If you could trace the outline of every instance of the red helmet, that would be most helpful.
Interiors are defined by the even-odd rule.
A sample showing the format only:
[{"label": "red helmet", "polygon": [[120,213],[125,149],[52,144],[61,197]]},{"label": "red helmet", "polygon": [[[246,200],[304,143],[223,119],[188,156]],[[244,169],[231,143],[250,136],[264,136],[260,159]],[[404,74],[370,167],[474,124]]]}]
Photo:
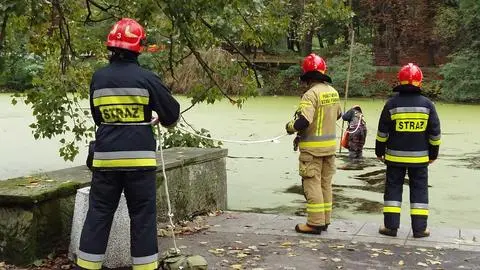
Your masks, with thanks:
[{"label": "red helmet", "polygon": [[421,84],[423,77],[422,71],[421,70],[417,65],[410,63],[407,65],[403,66],[400,70],[398,74],[398,79],[400,83],[400,84],[404,85],[405,84],[410,84],[419,87]]},{"label": "red helmet", "polygon": [[128,50],[139,53],[142,51],[142,46],[146,36],[144,29],[138,22],[132,19],[128,18],[123,18],[114,25],[108,35],[107,46],[108,47],[120,48]]},{"label": "red helmet", "polygon": [[308,72],[315,71],[317,71],[323,74],[325,74],[327,67],[327,66],[325,62],[322,58],[317,55],[313,53],[310,54],[304,58],[302,68],[303,68],[303,72],[304,74]]}]

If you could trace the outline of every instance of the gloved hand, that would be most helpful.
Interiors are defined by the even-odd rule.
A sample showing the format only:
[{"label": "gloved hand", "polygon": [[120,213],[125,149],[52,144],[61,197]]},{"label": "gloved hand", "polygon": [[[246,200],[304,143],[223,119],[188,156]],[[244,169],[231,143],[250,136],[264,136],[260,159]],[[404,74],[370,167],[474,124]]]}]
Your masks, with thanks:
[{"label": "gloved hand", "polygon": [[296,151],[298,150],[298,146],[300,141],[300,136],[297,135],[293,141],[293,150]]},{"label": "gloved hand", "polygon": [[287,123],[285,128],[286,128],[287,133],[290,135],[295,134],[293,133],[297,132],[294,127],[294,122],[293,120]]}]

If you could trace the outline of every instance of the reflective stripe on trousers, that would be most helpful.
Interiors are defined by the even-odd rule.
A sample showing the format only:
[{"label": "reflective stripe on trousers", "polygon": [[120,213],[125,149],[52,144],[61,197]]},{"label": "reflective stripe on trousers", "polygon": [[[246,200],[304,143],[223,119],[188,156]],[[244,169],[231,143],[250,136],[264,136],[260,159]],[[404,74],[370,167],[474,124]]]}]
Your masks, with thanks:
[{"label": "reflective stripe on trousers", "polygon": [[76,262],[77,266],[81,267],[85,269],[94,270],[101,269],[102,267],[102,263],[104,259],[104,254],[92,254],[84,252],[80,250],[79,250],[77,254],[77,258]]},{"label": "reflective stripe on trousers", "polygon": [[153,270],[157,269],[159,265],[158,262],[158,253],[156,253],[156,254],[148,256],[140,257],[132,257],[133,262],[132,269],[133,270]]}]

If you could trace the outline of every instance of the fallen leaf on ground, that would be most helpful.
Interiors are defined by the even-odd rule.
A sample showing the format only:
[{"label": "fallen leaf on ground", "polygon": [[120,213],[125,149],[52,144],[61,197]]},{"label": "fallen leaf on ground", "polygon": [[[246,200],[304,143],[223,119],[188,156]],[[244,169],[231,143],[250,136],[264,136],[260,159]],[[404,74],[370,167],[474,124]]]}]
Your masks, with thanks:
[{"label": "fallen leaf on ground", "polygon": [[221,254],[225,252],[225,250],[220,248],[216,248],[218,249],[212,249],[208,250],[209,252],[217,255]]},{"label": "fallen leaf on ground", "polygon": [[209,242],[202,241],[204,242],[198,242],[202,245],[205,245]]},{"label": "fallen leaf on ground", "polygon": [[236,264],[229,266],[233,269],[242,269],[242,265],[240,264]]},{"label": "fallen leaf on ground", "polygon": [[403,260],[400,260],[398,263],[398,265],[402,266],[406,264],[405,263]]},{"label": "fallen leaf on ground", "polygon": [[431,260],[427,259],[426,261],[432,265],[439,265],[442,263],[439,261]]},{"label": "fallen leaf on ground", "polygon": [[326,257],[320,257],[319,259],[323,261],[325,261],[329,259]]},{"label": "fallen leaf on ground", "polygon": [[239,255],[238,253],[236,257],[239,258],[243,258],[249,256],[247,254],[243,253],[239,253]]},{"label": "fallen leaf on ground", "polygon": [[281,246],[286,247],[293,245],[292,244],[292,243],[287,241],[287,242],[282,243]]},{"label": "fallen leaf on ground", "polygon": [[425,252],[428,250],[424,248],[417,248],[418,251]]},{"label": "fallen leaf on ground", "polygon": [[331,260],[334,262],[339,262],[342,260],[339,258],[332,258]]},{"label": "fallen leaf on ground", "polygon": [[369,256],[373,258],[380,256],[379,255],[378,253],[374,253]]},{"label": "fallen leaf on ground", "polygon": [[425,267],[429,267],[428,266],[427,264],[422,262],[418,262],[417,265]]}]

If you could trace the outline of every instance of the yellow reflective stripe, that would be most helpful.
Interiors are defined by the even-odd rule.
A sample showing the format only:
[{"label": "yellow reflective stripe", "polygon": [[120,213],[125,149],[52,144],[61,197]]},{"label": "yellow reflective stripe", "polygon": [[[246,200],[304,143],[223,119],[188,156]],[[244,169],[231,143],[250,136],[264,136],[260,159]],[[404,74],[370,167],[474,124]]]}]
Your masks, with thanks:
[{"label": "yellow reflective stripe", "polygon": [[322,134],[323,124],[324,112],[323,107],[320,107],[317,116],[317,127],[316,134],[317,136],[321,136]]},{"label": "yellow reflective stripe", "polygon": [[93,167],[141,167],[156,166],[156,159],[126,159],[100,160],[94,159],[93,162]]},{"label": "yellow reflective stripe", "polygon": [[394,162],[405,163],[425,163],[429,161],[429,157],[428,156],[416,157],[406,157],[394,156],[387,154],[385,156],[385,160]]},{"label": "yellow reflective stripe", "polygon": [[331,203],[327,203],[323,204],[325,205],[325,211],[327,212],[332,211],[332,203],[330,202]]},{"label": "yellow reflective stripe", "polygon": [[428,216],[429,214],[429,210],[427,209],[411,209],[410,213],[412,214],[410,215],[421,215]]},{"label": "yellow reflective stripe", "polygon": [[310,106],[313,104],[309,101],[301,101],[300,103],[300,107],[306,106]]},{"label": "yellow reflective stripe", "polygon": [[[419,81],[412,81],[412,82],[411,84],[415,86],[419,86],[421,82]],[[400,82],[402,85],[409,84],[411,83],[408,81],[402,81]]]},{"label": "yellow reflective stripe", "polygon": [[427,119],[429,118],[429,114],[423,113],[397,113],[391,115],[391,120],[406,119]]},{"label": "yellow reflective stripe", "polygon": [[435,146],[437,146],[441,144],[441,140],[433,140],[429,139],[429,144]]},{"label": "yellow reflective stripe", "polygon": [[382,142],[386,142],[388,139],[388,137],[381,137],[377,135],[376,138],[377,141]]},{"label": "yellow reflective stripe", "polygon": [[307,207],[315,208],[319,207],[323,207],[326,205],[322,203],[318,203],[320,204],[306,204]]},{"label": "yellow reflective stripe", "polygon": [[334,140],[330,140],[328,141],[323,141],[305,142],[301,142],[299,143],[299,147],[312,148],[314,148],[319,147],[317,148],[323,147],[327,147],[336,146],[336,141]]},{"label": "yellow reflective stripe", "polygon": [[384,206],[383,208],[383,212],[386,213],[399,213],[401,212],[401,208],[400,207],[388,206]]},{"label": "yellow reflective stripe", "polygon": [[106,97],[102,97],[94,98],[93,101],[94,106],[108,105],[119,104],[137,104],[148,105],[149,103],[149,97],[139,96],[104,96]]},{"label": "yellow reflective stripe", "polygon": [[102,262],[91,262],[86,260],[80,259],[82,258],[77,258],[77,262],[76,262],[78,266],[83,268],[86,269],[93,270],[97,270],[102,268]]},{"label": "yellow reflective stripe", "polygon": [[308,208],[307,207],[306,212],[311,213],[321,213],[325,212],[325,209],[321,208],[315,209]]},{"label": "yellow reflective stripe", "polygon": [[151,263],[139,265],[132,265],[132,270],[153,270],[157,269],[159,265],[158,261],[156,261]]},{"label": "yellow reflective stripe", "polygon": [[306,204],[306,211],[310,213],[318,213],[325,212],[324,205],[325,204],[322,203],[318,204]]}]

